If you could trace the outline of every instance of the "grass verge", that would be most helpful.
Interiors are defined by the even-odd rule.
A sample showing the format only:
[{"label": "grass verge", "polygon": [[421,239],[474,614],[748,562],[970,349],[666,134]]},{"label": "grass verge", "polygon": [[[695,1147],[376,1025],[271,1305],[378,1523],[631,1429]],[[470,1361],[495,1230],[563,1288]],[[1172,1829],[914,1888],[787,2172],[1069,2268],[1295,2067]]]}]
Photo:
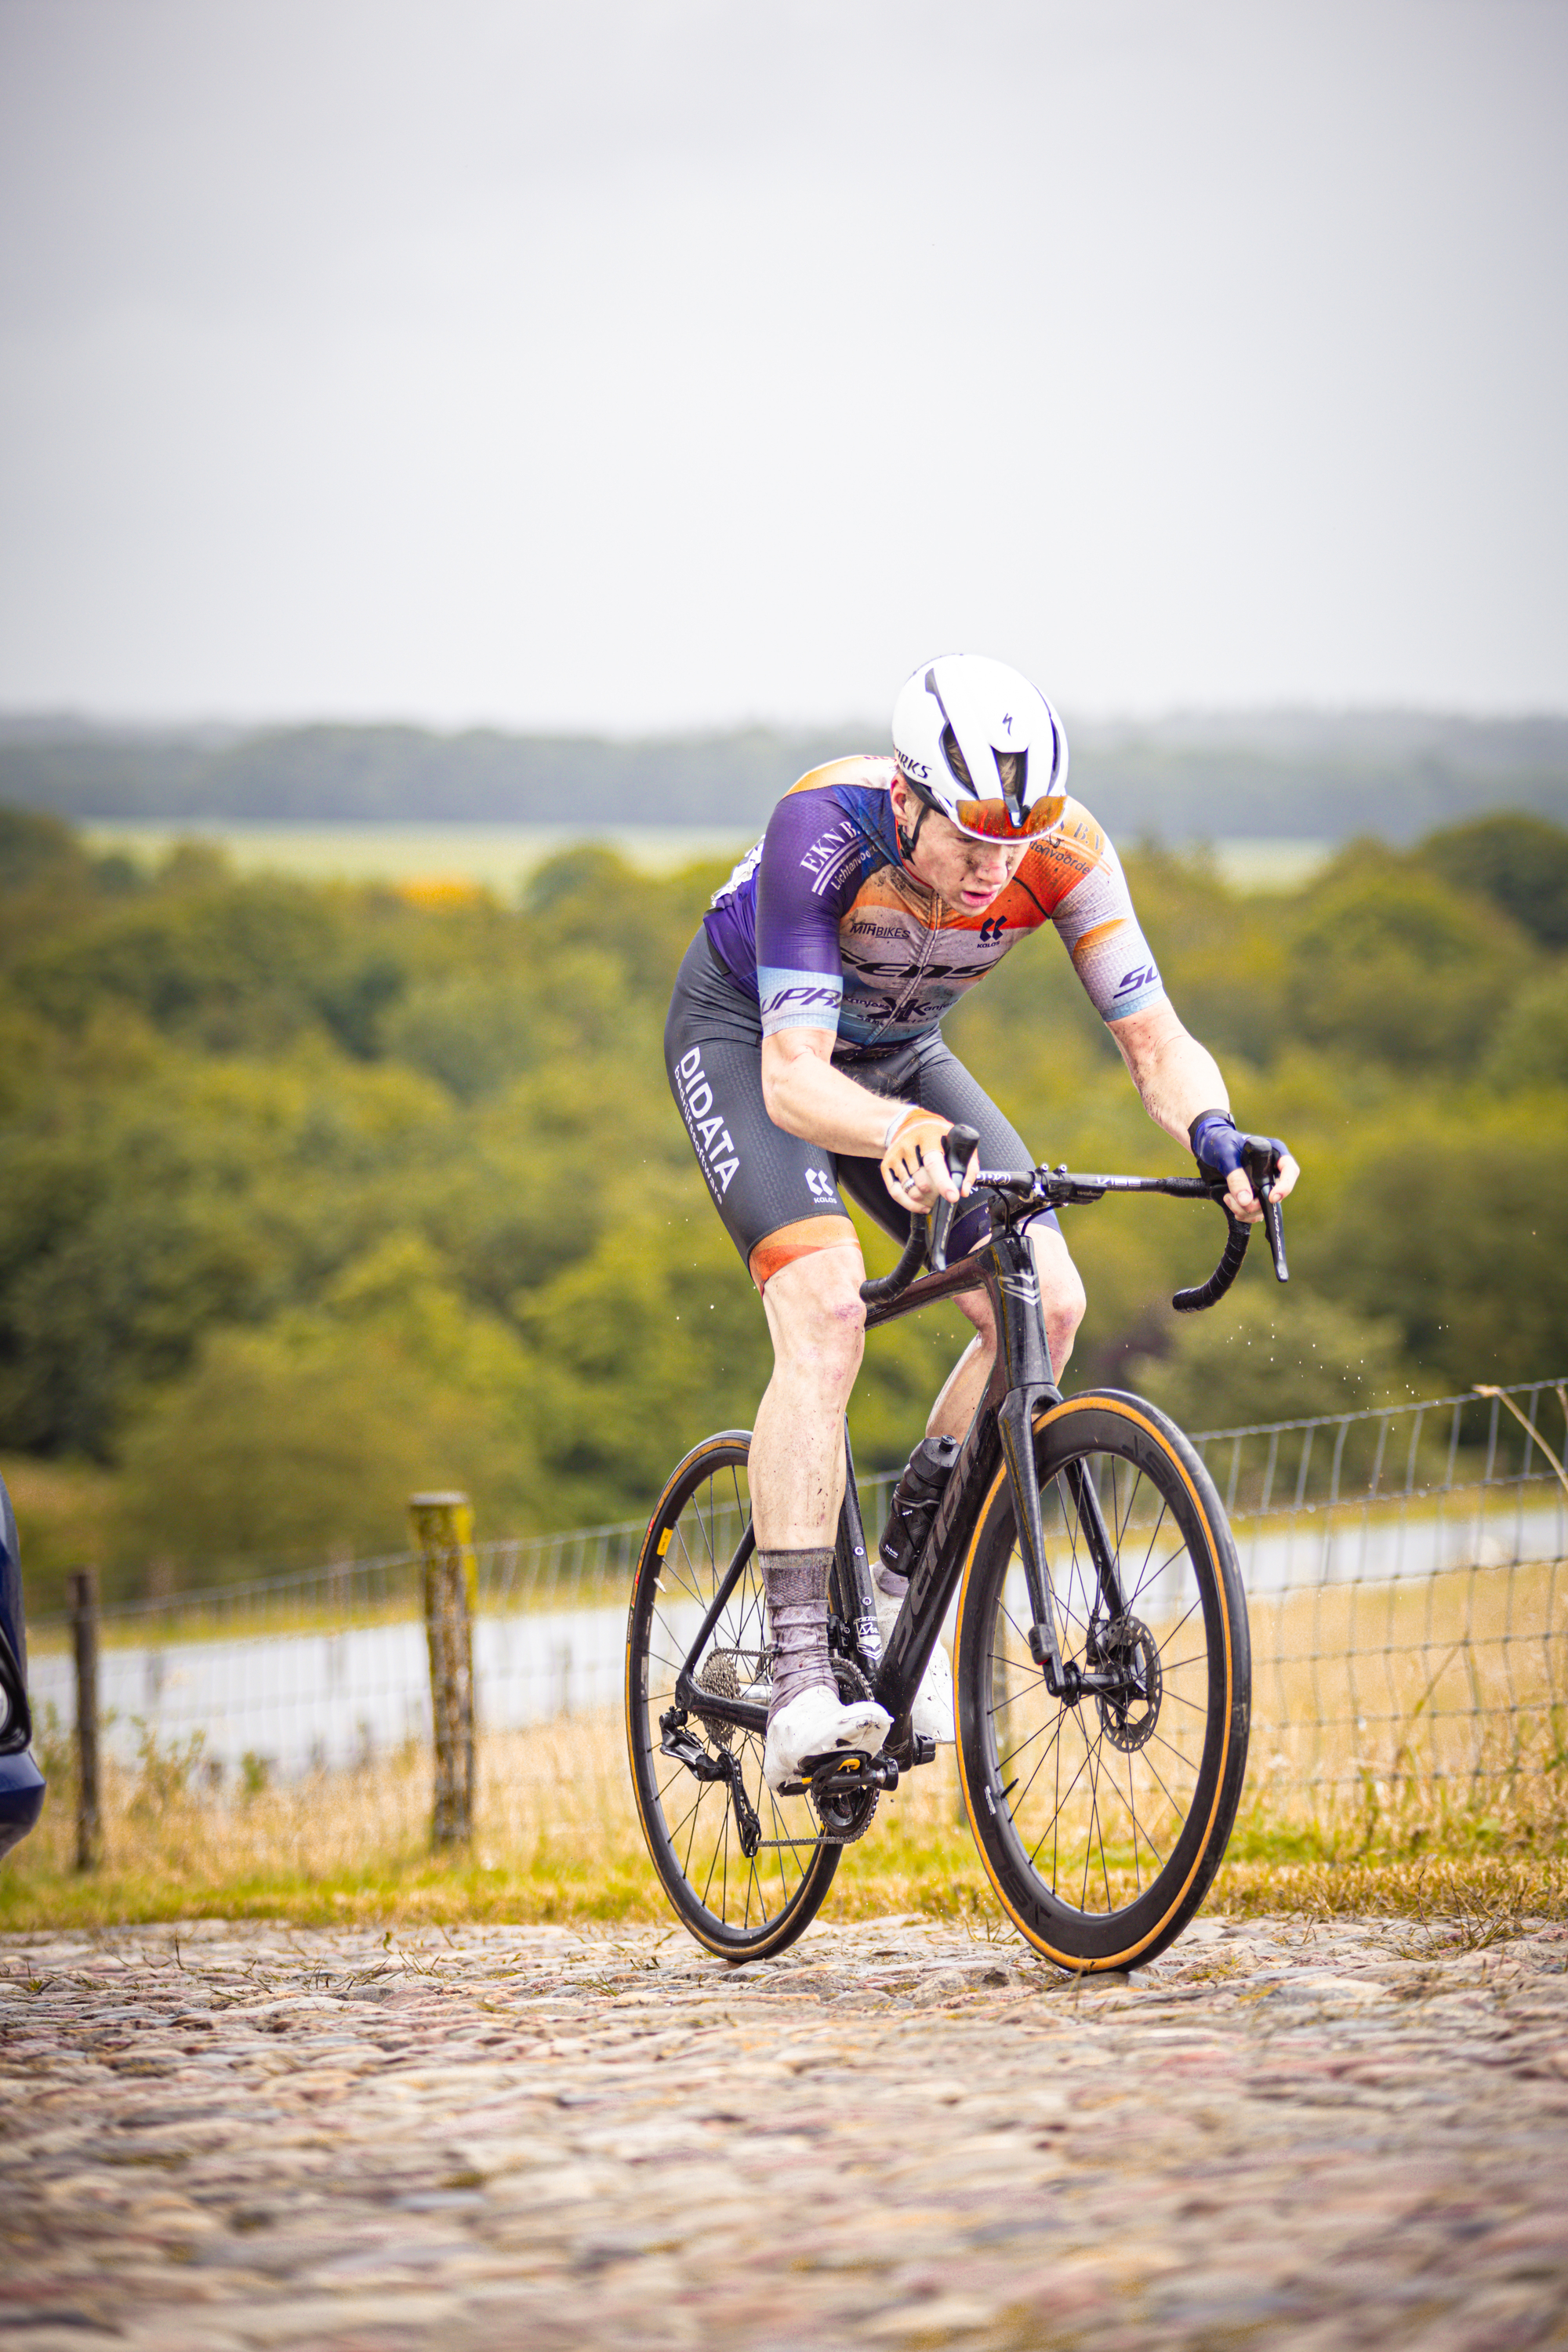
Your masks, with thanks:
[{"label": "grass verge", "polygon": [[[52,1789],[40,1828],[0,1866],[0,1931],[30,1932],[203,1918],[270,1918],[302,1926],[670,1920],[672,1916],[647,1860],[630,1800],[618,1726],[595,1717],[490,1738],[482,1743],[479,1827],[470,1849],[437,1856],[428,1850],[429,1762],[416,1752],[292,1785],[216,1792],[202,1772],[199,1750],[145,1748],[139,1769],[107,1774],[103,1865],[85,1874],[74,1869],[74,1797],[68,1755],[45,1756]],[[1504,1921],[1528,1915],[1568,1918],[1568,1796],[1561,1769],[1541,1768],[1459,1801],[1429,1789],[1393,1801],[1369,1780],[1357,1804],[1314,1811],[1275,1796],[1256,1801],[1240,1817],[1207,1907],[1238,1916],[1277,1912]],[[829,1918],[913,1914],[971,1921],[988,1933],[1003,1920],[963,1818],[951,1750],[882,1806],[867,1836],[846,1853],[825,1910]]]}]

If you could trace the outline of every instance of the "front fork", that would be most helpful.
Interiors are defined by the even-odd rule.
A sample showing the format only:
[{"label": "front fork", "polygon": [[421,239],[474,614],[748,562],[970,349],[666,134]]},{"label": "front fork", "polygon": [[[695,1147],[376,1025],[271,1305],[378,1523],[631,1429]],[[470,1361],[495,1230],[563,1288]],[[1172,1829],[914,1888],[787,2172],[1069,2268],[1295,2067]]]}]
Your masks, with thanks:
[{"label": "front fork", "polygon": [[1034,1433],[1037,1404],[1060,1404],[1060,1393],[1052,1383],[1030,1382],[1009,1390],[999,1413],[1002,1444],[1014,1495],[1015,1513],[1032,1615],[1030,1647],[1051,1695],[1073,1705],[1088,1691],[1120,1684],[1125,1676],[1099,1675],[1097,1634],[1101,1622],[1113,1622],[1126,1612],[1115,1556],[1091,1476],[1081,1461],[1071,1463],[1059,1474],[1066,1482],[1095,1572],[1097,1592],[1087,1629],[1085,1650],[1089,1671],[1063,1657],[1047,1560],[1040,1496],[1035,1467]]}]

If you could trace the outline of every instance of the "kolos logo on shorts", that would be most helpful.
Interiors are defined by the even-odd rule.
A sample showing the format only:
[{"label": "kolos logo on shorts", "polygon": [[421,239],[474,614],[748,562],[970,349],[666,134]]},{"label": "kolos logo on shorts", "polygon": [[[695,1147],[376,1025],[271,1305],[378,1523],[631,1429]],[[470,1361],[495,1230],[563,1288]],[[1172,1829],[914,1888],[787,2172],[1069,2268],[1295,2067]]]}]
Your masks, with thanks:
[{"label": "kolos logo on shorts", "polygon": [[715,1113],[713,1090],[701,1066],[701,1048],[691,1048],[677,1064],[676,1072],[683,1112],[694,1147],[716,1197],[722,1197],[738,1169],[739,1161],[731,1136],[721,1115]]}]

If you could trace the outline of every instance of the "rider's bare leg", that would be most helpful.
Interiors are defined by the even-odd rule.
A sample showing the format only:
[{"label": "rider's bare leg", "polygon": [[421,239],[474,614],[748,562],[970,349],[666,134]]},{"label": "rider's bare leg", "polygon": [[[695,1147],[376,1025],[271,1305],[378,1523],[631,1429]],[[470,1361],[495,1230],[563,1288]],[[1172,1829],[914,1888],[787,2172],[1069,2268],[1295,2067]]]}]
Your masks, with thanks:
[{"label": "rider's bare leg", "polygon": [[803,1549],[834,1543],[845,1478],[844,1415],[864,1351],[865,1309],[858,1292],[865,1275],[861,1251],[847,1223],[845,1245],[816,1250],[783,1266],[767,1280],[763,1300],[774,1350],[774,1370],[756,1412],[747,1468],[759,1550]]},{"label": "rider's bare leg", "polygon": [[[996,1337],[990,1297],[983,1291],[960,1296],[954,1302],[977,1331],[940,1392],[928,1421],[927,1436],[964,1436],[989,1380],[995,1351]],[[1047,1224],[1031,1226],[1029,1238],[1038,1277],[1052,1363],[1058,1384],[1086,1307],[1085,1289],[1060,1234]]]},{"label": "rider's bare leg", "polygon": [[775,1653],[763,1773],[771,1789],[793,1782],[808,1757],[843,1748],[879,1748],[890,1723],[886,1712],[870,1701],[842,1703],[833,1674],[826,1641],[826,1589],[845,1478],[844,1414],[863,1353],[865,1312],[858,1292],[865,1267],[848,1224],[843,1245],[816,1247],[766,1276],[763,1297],[774,1349],[774,1371],[757,1412],[748,1465],[759,1563],[766,1591]]}]

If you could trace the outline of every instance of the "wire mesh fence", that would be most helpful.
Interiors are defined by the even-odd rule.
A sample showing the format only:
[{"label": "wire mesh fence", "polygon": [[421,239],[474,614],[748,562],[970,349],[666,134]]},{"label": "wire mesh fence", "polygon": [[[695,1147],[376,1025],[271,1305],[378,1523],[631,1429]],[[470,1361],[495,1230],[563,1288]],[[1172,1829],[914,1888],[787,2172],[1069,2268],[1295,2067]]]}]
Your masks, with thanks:
[{"label": "wire mesh fence", "polygon": [[[1253,1788],[1316,1801],[1410,1785],[1477,1787],[1561,1757],[1568,1675],[1568,1485],[1558,1462],[1568,1410],[1563,1382],[1541,1381],[1501,1391],[1196,1434],[1236,1533],[1253,1627]],[[432,1738],[429,1671],[414,1555],[402,1553],[103,1610],[99,1674],[103,1750],[123,1768],[181,1753],[213,1790],[415,1759]],[[543,1733],[572,1724],[615,1772],[618,1740],[600,1738],[620,1709],[627,1594],[644,1528],[634,1523],[480,1544],[473,1649],[477,1715],[486,1753],[538,1748]],[[35,1624],[29,1673],[36,1716],[65,1731],[74,1723],[74,1688],[65,1619]],[[863,1515],[873,1537],[885,1517],[890,1476],[862,1481]],[[715,1544],[731,1548],[741,1527],[715,1527]]]},{"label": "wire mesh fence", "polygon": [[1562,1759],[1564,1701],[1568,1699],[1567,1482],[1561,1464],[1568,1400],[1563,1381],[1543,1381],[1387,1409],[1207,1433],[1195,1439],[1230,1517],[1248,1597],[1254,1669],[1253,1788],[1388,1797],[1398,1789],[1472,1790]]}]

